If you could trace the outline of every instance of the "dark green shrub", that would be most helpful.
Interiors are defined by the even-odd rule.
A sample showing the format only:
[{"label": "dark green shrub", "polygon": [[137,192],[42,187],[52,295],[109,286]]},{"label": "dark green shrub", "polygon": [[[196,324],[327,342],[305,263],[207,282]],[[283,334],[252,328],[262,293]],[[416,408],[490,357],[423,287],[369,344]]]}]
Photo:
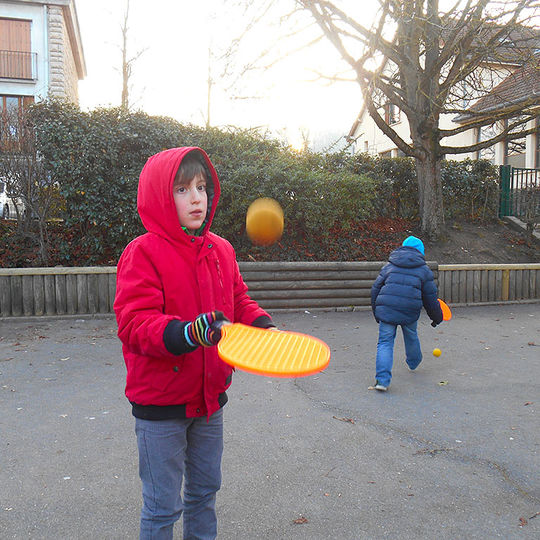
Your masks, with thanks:
[{"label": "dark green shrub", "polygon": [[498,167],[485,160],[472,160],[468,159],[463,161],[444,161],[442,169],[442,179],[443,197],[445,208],[445,217],[452,219],[493,219],[497,216],[499,200],[499,178]]},{"label": "dark green shrub", "polygon": [[[41,154],[61,196],[59,207],[69,233],[60,247],[67,265],[75,253],[79,261],[83,255],[88,265],[105,260],[114,262],[130,240],[144,231],[135,208],[139,174],[148,157],[164,149],[179,146],[201,146],[210,156],[220,178],[222,194],[212,230],[231,240],[241,260],[254,255],[281,260],[347,258],[347,235],[351,234],[354,242],[361,242],[359,228],[370,230],[366,223],[378,219],[418,219],[418,194],[414,161],[410,158],[374,158],[365,154],[292,152],[277,141],[253,131],[205,129],[163,117],[151,117],[144,113],[127,113],[119,109],[97,109],[87,113],[70,104],[48,102],[33,106],[33,112]],[[495,216],[497,201],[497,169],[486,162],[467,161],[455,162],[443,162],[443,188],[446,218],[472,219]],[[255,198],[273,197],[282,205],[286,218],[284,236],[279,244],[261,251],[250,243],[245,232],[245,217],[248,206]]]},{"label": "dark green shrub", "polygon": [[68,263],[71,250],[84,249],[88,254],[88,262],[92,263],[108,249],[118,252],[118,246],[123,245],[142,231],[136,210],[136,199],[138,176],[148,156],[161,150],[178,144],[180,124],[169,119],[152,117],[142,113],[128,114],[120,109],[97,109],[87,114],[72,105],[54,102],[36,105],[33,110],[41,153],[51,174],[58,184],[60,193],[65,201],[64,219],[66,226],[77,232],[70,245],[61,246]]}]

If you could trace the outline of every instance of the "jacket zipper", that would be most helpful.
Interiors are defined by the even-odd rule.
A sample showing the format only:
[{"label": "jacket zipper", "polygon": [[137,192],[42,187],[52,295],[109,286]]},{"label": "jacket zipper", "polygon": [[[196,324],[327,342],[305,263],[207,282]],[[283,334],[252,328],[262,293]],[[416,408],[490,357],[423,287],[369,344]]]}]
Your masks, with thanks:
[{"label": "jacket zipper", "polygon": [[221,269],[219,262],[219,259],[216,259],[216,268],[218,276],[220,288],[221,288],[223,305],[225,306],[226,302],[225,301],[225,291],[224,289],[222,276]]}]

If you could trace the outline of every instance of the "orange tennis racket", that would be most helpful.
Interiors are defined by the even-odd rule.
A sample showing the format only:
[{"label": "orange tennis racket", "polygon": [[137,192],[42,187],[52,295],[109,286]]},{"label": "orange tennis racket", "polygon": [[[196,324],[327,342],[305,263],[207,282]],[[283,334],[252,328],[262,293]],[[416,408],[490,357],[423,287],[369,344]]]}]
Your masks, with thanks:
[{"label": "orange tennis racket", "polygon": [[218,344],[218,353],[221,359],[232,366],[251,373],[274,377],[297,377],[310,375],[321,371],[328,366],[330,358],[330,350],[327,344],[315,337],[300,333],[285,331],[273,331],[244,325],[240,323],[223,325],[222,330],[222,337]]},{"label": "orange tennis racket", "polygon": [[443,321],[449,321],[452,317],[452,313],[449,307],[443,300],[439,299],[438,299],[443,315]]}]

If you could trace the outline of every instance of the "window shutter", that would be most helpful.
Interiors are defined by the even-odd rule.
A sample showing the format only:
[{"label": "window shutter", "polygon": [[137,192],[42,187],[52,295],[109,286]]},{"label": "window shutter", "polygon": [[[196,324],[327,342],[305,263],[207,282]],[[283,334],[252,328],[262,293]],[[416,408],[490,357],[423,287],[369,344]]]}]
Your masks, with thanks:
[{"label": "window shutter", "polygon": [[31,21],[27,20],[0,18],[0,77],[31,79],[32,75],[31,34]]}]

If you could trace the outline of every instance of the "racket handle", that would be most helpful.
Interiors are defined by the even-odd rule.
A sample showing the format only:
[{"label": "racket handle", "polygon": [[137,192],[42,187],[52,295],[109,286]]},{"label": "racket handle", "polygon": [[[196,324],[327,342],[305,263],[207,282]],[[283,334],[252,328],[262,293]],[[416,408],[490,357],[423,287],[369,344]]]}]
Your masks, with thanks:
[{"label": "racket handle", "polygon": [[223,326],[227,326],[232,324],[229,320],[225,318],[224,320],[217,320],[209,326],[214,330],[218,331],[219,329],[220,333]]},{"label": "racket handle", "polygon": [[189,344],[193,346],[200,345],[207,347],[217,345],[221,338],[221,327],[226,323],[231,323],[220,310],[200,314],[195,320],[184,327],[184,336]]}]

